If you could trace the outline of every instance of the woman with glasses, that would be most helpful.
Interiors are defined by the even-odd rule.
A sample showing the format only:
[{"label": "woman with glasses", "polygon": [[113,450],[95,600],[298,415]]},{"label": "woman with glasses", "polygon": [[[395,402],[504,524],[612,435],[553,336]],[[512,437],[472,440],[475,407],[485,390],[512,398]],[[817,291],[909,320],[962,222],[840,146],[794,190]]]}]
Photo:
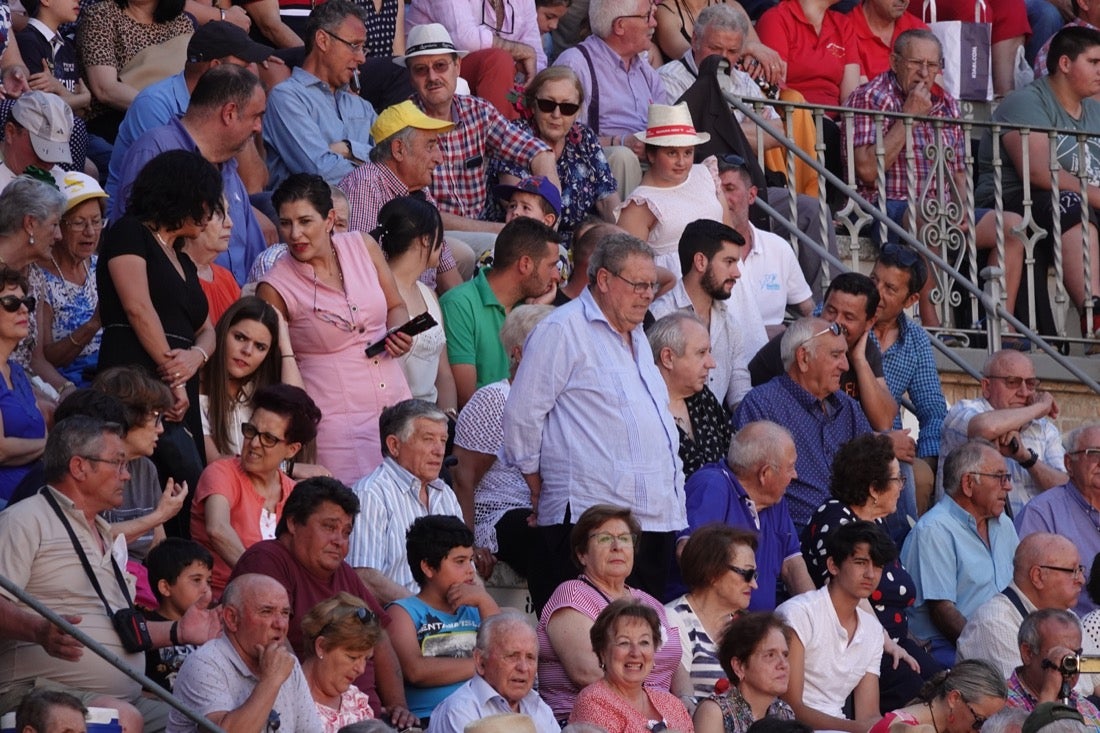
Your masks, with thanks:
[{"label": "woman with glasses", "polygon": [[244,551],[257,542],[273,538],[283,507],[295,483],[283,468],[285,462],[292,462],[302,447],[316,436],[321,413],[308,394],[299,387],[283,384],[272,384],[256,391],[251,400],[253,410],[249,421],[241,424],[243,444],[240,456],[213,461],[202,473],[196,489],[191,516],[190,532],[193,538],[211,550],[214,560],[211,585],[217,597],[223,590],[233,568]]},{"label": "woman with glasses", "polygon": [[1008,692],[1005,679],[993,665],[983,660],[970,659],[958,662],[951,670],[940,671],[922,687],[916,702],[909,706],[888,712],[870,729],[869,733],[888,733],[896,723],[931,726],[939,733],[970,733],[981,730],[984,721],[1004,708]]},{"label": "woman with glasses", "polygon": [[3,264],[0,268],[0,374],[3,378],[0,388],[0,416],[3,430],[0,445],[0,510],[6,506],[19,482],[29,473],[42,456],[46,440],[45,420],[37,405],[30,381],[22,367],[10,357],[21,341],[27,337],[35,304],[34,298],[27,297],[28,281],[17,271]]},{"label": "woman with glasses", "polygon": [[303,618],[301,624],[305,647],[302,668],[319,714],[324,724],[323,733],[336,733],[344,726],[375,717],[367,695],[350,682],[363,674],[367,661],[371,658],[382,631],[376,617],[361,600],[346,592],[340,592],[334,597],[320,602]]},{"label": "woman with glasses", "polygon": [[[889,437],[876,433],[867,433],[841,446],[833,461],[830,488],[832,497],[813,514],[801,538],[802,552],[812,579],[820,589],[828,578],[826,548],[830,534],[842,525],[861,520],[875,523],[887,533],[884,520],[895,512],[905,481]],[[919,664],[919,675],[908,664],[902,663],[894,667],[894,658],[890,653],[884,654],[880,679],[880,695],[884,712],[904,704],[919,692],[922,682],[941,669],[940,665],[909,637],[907,611],[915,602],[915,581],[896,557],[883,570],[879,585],[863,609],[874,612],[889,638],[898,640],[897,645]]]},{"label": "woman with glasses", "polygon": [[629,509],[603,504],[591,507],[582,513],[570,532],[569,543],[574,564],[582,571],[578,578],[560,584],[542,610],[537,629],[539,644],[539,692],[561,722],[567,719],[581,689],[603,678],[602,662],[589,640],[589,633],[596,618],[603,609],[616,600],[636,600],[652,609],[659,620],[665,642],[654,654],[650,668],[644,676],[646,685],[679,694],[690,694],[690,683],[685,672],[680,670],[681,646],[679,634],[673,629],[660,602],[643,591],[631,587],[625,582],[633,569],[635,544],[641,532],[640,526]]},{"label": "woman with glasses", "polygon": [[752,591],[758,587],[755,553],[758,543],[755,533],[720,523],[704,525],[692,533],[682,549],[679,559],[681,574],[688,592],[665,605],[669,621],[679,633],[682,649],[681,666],[690,678],[694,697],[702,699],[713,693],[717,682],[725,676],[718,652],[718,643],[727,624],[748,608]]},{"label": "woman with glasses", "polygon": [[[618,186],[594,131],[576,119],[585,98],[584,86],[573,70],[564,66],[551,66],[538,73],[523,92],[521,118],[512,124],[537,137],[550,146],[555,156],[556,168],[561,184],[562,209],[557,228],[566,247],[571,245],[574,230],[587,216],[596,215],[608,222],[615,222],[615,212],[621,202],[617,191]],[[491,161],[489,173],[490,187],[497,183],[514,185],[530,174],[496,157]],[[504,221],[504,213],[499,202],[493,199],[490,204],[493,219]]]},{"label": "woman with glasses", "polygon": [[32,264],[30,273],[38,298],[36,313],[39,336],[36,348],[41,348],[44,357],[67,379],[79,387],[87,387],[91,379],[87,375],[96,368],[102,332],[98,308],[95,273],[98,260],[97,252],[103,227],[107,196],[96,179],[79,172],[65,173],[63,191],[67,198],[65,212],[60,220],[61,239],[52,242],[48,262]]},{"label": "woman with glasses", "polygon": [[[311,174],[296,174],[286,179],[273,194],[272,201],[290,257],[281,257],[261,279],[256,294],[276,308],[287,320],[293,352],[308,392],[317,400],[325,417],[318,432],[317,461],[348,485],[371,473],[382,461],[378,419],[383,408],[412,397],[398,359],[411,349],[411,337],[399,332],[387,332],[409,321],[408,311],[382,251],[373,239],[357,231],[334,235],[335,218],[331,191],[322,177]],[[364,349],[384,339],[384,351],[368,357]]]}]

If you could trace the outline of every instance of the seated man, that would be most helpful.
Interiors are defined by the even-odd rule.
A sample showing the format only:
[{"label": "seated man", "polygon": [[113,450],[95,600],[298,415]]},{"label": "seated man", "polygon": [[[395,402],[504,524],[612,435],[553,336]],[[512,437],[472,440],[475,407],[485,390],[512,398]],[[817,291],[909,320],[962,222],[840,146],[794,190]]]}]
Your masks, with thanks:
[{"label": "seated man", "polygon": [[1038,705],[1063,700],[1060,692],[1064,682],[1068,681],[1071,690],[1068,703],[1081,714],[1089,730],[1100,730],[1100,712],[1092,702],[1074,690],[1078,675],[1063,675],[1059,668],[1066,657],[1080,652],[1082,641],[1081,623],[1071,611],[1049,608],[1036,611],[1028,615],[1021,624],[1017,638],[1021,663],[1007,680],[1008,690],[1007,706],[1033,711]]},{"label": "seated man", "polygon": [[306,56],[301,66],[294,69],[290,77],[271,90],[263,130],[270,176],[269,187],[274,188],[292,173],[308,172],[320,175],[331,184],[336,184],[356,167],[367,161],[371,146],[370,129],[377,115],[371,105],[347,88],[360,63],[365,60],[366,29],[360,9],[348,0],[331,0],[313,8],[306,29]]},{"label": "seated man", "polygon": [[[780,696],[795,710],[796,719],[818,730],[832,730],[864,733],[879,717],[878,680],[884,640],[882,626],[871,612],[860,607],[860,602],[870,597],[879,582],[884,566],[897,558],[897,549],[885,533],[870,522],[856,521],[841,526],[827,539],[827,565],[831,580],[822,588],[798,595],[779,605],[775,611],[793,631],[790,638],[790,681],[786,693]],[[854,699],[854,720],[846,719],[842,710],[849,695]]]},{"label": "seated man", "polygon": [[1004,459],[993,444],[976,438],[952,450],[946,457],[943,471],[946,493],[917,523],[909,534],[902,548],[902,563],[912,574],[916,590],[916,603],[910,615],[910,629],[915,637],[929,643],[929,651],[946,669],[954,665],[955,645],[969,617],[984,603],[1009,584],[1012,577],[1013,558],[1018,542],[1015,529],[1004,511],[1011,486]]},{"label": "seated man", "polygon": [[356,483],[352,488],[360,502],[363,519],[351,533],[347,562],[356,568],[369,568],[379,571],[403,590],[395,598],[417,592],[418,588],[406,558],[406,533],[414,519],[424,516],[444,514],[462,518],[462,511],[454,492],[439,476],[448,441],[448,417],[434,405],[421,400],[409,399],[383,410],[379,420],[383,462],[376,470]]},{"label": "seated man", "polygon": [[[319,731],[323,730],[307,681],[295,656],[286,644],[291,608],[286,589],[274,578],[258,574],[238,575],[228,584],[222,597],[222,635],[206,643],[187,657],[177,677],[174,693],[182,702],[225,730],[254,730]],[[199,730],[196,724],[174,708],[170,713],[167,731],[174,733],[188,733]]]},{"label": "seated man", "polygon": [[509,609],[483,620],[478,630],[473,655],[475,676],[435,707],[426,733],[462,733],[468,724],[491,715],[506,713],[517,713],[530,716],[538,732],[557,730],[557,724],[550,708],[533,689],[537,669],[538,643],[535,630],[526,616]]}]

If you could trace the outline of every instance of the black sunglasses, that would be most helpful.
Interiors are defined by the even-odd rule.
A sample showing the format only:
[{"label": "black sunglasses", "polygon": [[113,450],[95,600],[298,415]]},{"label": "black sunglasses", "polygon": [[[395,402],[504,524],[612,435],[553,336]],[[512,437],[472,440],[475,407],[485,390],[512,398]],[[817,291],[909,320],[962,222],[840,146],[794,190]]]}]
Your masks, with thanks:
[{"label": "black sunglasses", "polygon": [[556,109],[560,109],[562,116],[570,116],[577,113],[580,108],[580,104],[576,103],[560,102],[556,102],[550,99],[536,98],[536,105],[540,111],[547,114],[551,114]]},{"label": "black sunglasses", "polygon": [[21,298],[13,295],[7,295],[0,298],[0,305],[7,313],[17,313],[21,306],[26,306],[29,313],[34,313],[36,306],[36,298],[32,296],[25,296]]}]

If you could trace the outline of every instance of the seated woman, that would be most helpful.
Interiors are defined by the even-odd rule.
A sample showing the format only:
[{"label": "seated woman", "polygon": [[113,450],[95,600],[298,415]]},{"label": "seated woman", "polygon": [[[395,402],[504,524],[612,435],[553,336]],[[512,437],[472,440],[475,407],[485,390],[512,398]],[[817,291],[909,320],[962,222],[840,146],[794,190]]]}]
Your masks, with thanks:
[{"label": "seated woman", "polygon": [[[533,555],[532,529],[526,522],[531,514],[530,490],[520,470],[497,459],[503,446],[503,412],[511,384],[522,357],[523,344],[533,328],[554,310],[548,305],[518,305],[509,312],[500,331],[501,340],[510,363],[510,378],[487,385],[476,391],[459,414],[455,426],[453,454],[458,462],[452,472],[455,491],[468,525],[473,522],[477,549],[484,548],[525,578],[539,559]],[[492,559],[475,555],[482,578],[488,578],[492,570]]]},{"label": "seated woman", "polygon": [[752,591],[757,587],[755,551],[758,545],[756,533],[717,523],[703,526],[692,533],[682,549],[679,559],[681,573],[689,592],[665,605],[669,622],[679,633],[682,649],[681,667],[689,675],[695,697],[704,698],[714,692],[716,685],[723,677],[723,665],[718,654],[718,643],[726,624],[747,609]]},{"label": "seated woman", "polygon": [[1005,707],[1008,692],[1005,680],[998,669],[984,660],[968,659],[957,663],[951,670],[940,672],[921,689],[919,697],[912,705],[889,712],[870,729],[869,733],[888,733],[895,724],[932,726],[939,733],[967,733],[981,728],[984,721]]},{"label": "seated woman", "polygon": [[794,720],[794,711],[778,697],[786,693],[789,681],[788,646],[787,638],[789,631],[780,618],[771,613],[755,612],[734,617],[724,629],[716,654],[727,677],[726,692],[714,691],[697,706],[693,719],[696,733],[745,733],[754,722],[766,718]]},{"label": "seated woman", "polygon": [[579,578],[560,584],[542,610],[538,625],[540,694],[560,721],[567,718],[581,689],[602,678],[601,659],[584,638],[601,610],[617,599],[635,599],[656,611],[662,630],[659,635],[665,642],[656,653],[645,676],[647,686],[681,694],[690,694],[690,684],[685,673],[679,669],[682,652],[679,634],[673,629],[660,602],[645,592],[628,586],[625,581],[633,569],[635,544],[641,532],[640,526],[629,509],[604,504],[592,506],[580,515],[570,534],[570,550],[574,562],[581,571]]},{"label": "seated woman", "polygon": [[673,694],[663,689],[644,685],[654,665],[655,654],[661,648],[664,637],[662,623],[654,609],[638,599],[619,598],[602,610],[590,629],[590,642],[604,672],[600,679],[585,687],[579,694],[569,718],[570,723],[587,723],[600,726],[609,733],[633,733],[646,730],[693,731],[692,721],[682,702]]},{"label": "seated woman", "polygon": [[315,702],[317,711],[325,726],[323,733],[337,733],[343,726],[375,718],[368,696],[350,682],[363,674],[367,660],[373,656],[374,647],[382,632],[376,616],[361,600],[346,592],[340,592],[334,597],[318,603],[302,620],[301,624],[305,647],[305,657],[302,662],[302,669]]},{"label": "seated woman", "polygon": [[474,545],[474,535],[458,517],[443,515],[427,515],[413,521],[406,535],[407,559],[414,578],[421,588],[417,595],[398,600],[388,606],[392,621],[387,630],[400,663],[409,709],[426,724],[436,705],[475,674],[473,654],[477,631],[483,618],[497,614],[501,611],[477,577],[472,561]]},{"label": "seated woman", "polygon": [[294,486],[294,481],[282,468],[285,462],[291,462],[303,446],[315,437],[322,414],[302,388],[284,384],[273,384],[258,390],[252,398],[253,411],[250,420],[240,426],[245,441],[240,457],[219,459],[206,467],[199,480],[192,507],[190,531],[193,538],[211,550],[215,560],[211,585],[216,596],[220,595],[240,555],[253,544],[262,540],[275,539],[275,531],[285,502]]}]

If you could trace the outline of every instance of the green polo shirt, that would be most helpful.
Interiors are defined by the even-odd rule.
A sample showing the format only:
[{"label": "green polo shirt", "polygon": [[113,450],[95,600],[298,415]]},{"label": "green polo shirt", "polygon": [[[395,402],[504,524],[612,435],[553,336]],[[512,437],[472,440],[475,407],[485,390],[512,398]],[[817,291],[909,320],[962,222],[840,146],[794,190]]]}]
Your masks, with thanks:
[{"label": "green polo shirt", "polygon": [[509,374],[509,362],[499,335],[506,315],[504,306],[499,302],[486,279],[486,270],[482,268],[473,279],[446,292],[440,301],[447,341],[448,358],[451,364],[471,364],[475,366],[477,377],[476,387],[480,387],[507,378]]}]

